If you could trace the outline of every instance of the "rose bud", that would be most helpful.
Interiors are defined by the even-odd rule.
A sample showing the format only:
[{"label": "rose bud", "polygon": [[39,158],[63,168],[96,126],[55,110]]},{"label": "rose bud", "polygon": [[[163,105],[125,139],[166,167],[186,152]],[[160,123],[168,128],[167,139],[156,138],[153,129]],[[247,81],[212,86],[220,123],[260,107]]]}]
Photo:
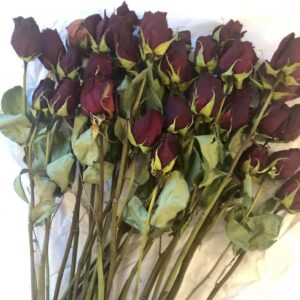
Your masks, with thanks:
[{"label": "rose bud", "polygon": [[182,31],[178,32],[179,41],[180,40],[182,40],[187,46],[191,46],[191,32],[188,30],[184,30],[186,31]]},{"label": "rose bud", "polygon": [[151,163],[151,171],[154,176],[159,175],[165,174],[172,171],[177,158],[181,150],[181,146],[178,137],[175,135],[167,133],[164,133],[161,138],[159,143],[155,150],[153,151]]},{"label": "rose bud", "polygon": [[145,12],[140,24],[143,51],[145,55],[153,53],[160,56],[164,54],[172,41],[172,37],[173,33],[171,29],[167,27],[168,25],[166,17],[167,13],[159,12],[154,13],[150,12]]},{"label": "rose bud", "polygon": [[296,38],[294,33],[291,33],[283,39],[280,43],[271,60],[270,64],[274,70],[279,70],[283,69],[286,75],[287,75],[297,83],[300,83],[300,65],[294,65],[300,62],[300,37]]},{"label": "rose bud", "polygon": [[98,24],[102,19],[100,15],[98,14],[95,14],[91,15],[86,18],[85,18],[83,26],[87,31],[89,33],[89,37],[93,39],[94,40],[96,40],[96,29]]},{"label": "rose bud", "polygon": [[87,29],[85,27],[85,20],[83,19],[77,19],[79,20],[75,20],[69,24],[66,28],[68,32],[68,37],[67,37],[69,45],[72,47],[77,48],[81,48],[85,50],[88,48],[89,38],[89,33]]},{"label": "rose bud", "polygon": [[287,142],[295,140],[300,134],[300,104],[296,104],[289,109],[290,111],[289,116],[285,121],[273,135],[273,136],[277,138],[281,141]]},{"label": "rose bud", "polygon": [[105,114],[112,117],[116,109],[115,105],[114,94],[113,95],[114,87],[112,80],[104,81],[98,77],[94,77],[84,82],[81,91],[80,100],[82,111],[89,115],[96,115]]},{"label": "rose bud", "polygon": [[282,185],[280,189],[276,192],[275,197],[281,200],[282,200],[282,204],[289,210],[292,212],[299,212],[300,210],[300,171],[299,171],[291,178],[285,183]]},{"label": "rose bud", "polygon": [[128,9],[128,6],[125,1],[124,1],[121,6],[117,8],[117,16],[119,16],[123,17],[124,22],[130,26],[130,27],[137,26],[138,24],[138,18],[135,12]]},{"label": "rose bud", "polygon": [[50,79],[51,78],[47,78],[45,79],[40,81],[39,85],[37,87],[33,93],[32,100],[32,105],[33,109],[38,110],[47,111],[49,107],[49,101],[52,97],[54,93],[55,82]]},{"label": "rose bud", "polygon": [[69,48],[67,52],[60,58],[57,68],[57,71],[59,75],[60,79],[61,79],[66,76],[70,78],[70,79],[74,79],[77,75],[82,63],[82,59],[81,52],[79,49],[73,48]]},{"label": "rose bud", "polygon": [[175,96],[170,96],[164,100],[164,129],[170,132],[175,133],[179,132],[180,133],[185,134],[187,130],[190,126],[192,122],[192,114],[185,100],[182,96]]},{"label": "rose bud", "polygon": [[241,167],[244,172],[249,173],[253,176],[255,176],[258,174],[262,173],[267,170],[266,169],[268,164],[268,149],[266,146],[260,145],[253,145],[247,149],[242,155],[241,159],[242,163],[242,167]]},{"label": "rose bud", "polygon": [[229,48],[225,52],[221,57],[219,61],[219,68],[223,78],[234,76],[236,82],[237,88],[241,88],[243,82],[245,78],[249,77],[251,73],[254,66],[258,59],[254,51],[252,44],[249,42],[242,42],[236,39]]},{"label": "rose bud", "polygon": [[222,84],[220,80],[216,77],[214,77],[208,74],[203,74],[195,81],[190,91],[190,96],[191,110],[196,114],[200,114],[208,118],[214,118],[217,114],[220,108],[221,103],[223,98]]},{"label": "rose bud", "polygon": [[220,25],[215,28],[213,32],[213,37],[216,41],[221,42],[221,43],[238,39],[240,39],[244,36],[245,32],[246,31],[242,32],[242,29],[243,25],[238,21],[229,20],[225,25]]},{"label": "rose bud", "polygon": [[199,72],[204,69],[208,70],[209,73],[213,73],[213,72],[217,66],[217,56],[218,46],[217,41],[213,40],[212,36],[202,36],[197,39],[196,44],[194,55],[194,59],[196,66],[196,70]]},{"label": "rose bud", "polygon": [[272,178],[279,179],[283,179],[288,178],[294,175],[298,170],[300,166],[300,149],[295,148],[295,149],[284,150],[272,153],[269,158],[270,171],[268,173]]},{"label": "rose bud", "polygon": [[140,49],[139,51],[138,38],[134,36],[132,32],[128,27],[123,26],[119,28],[118,32],[115,36],[114,45],[116,55],[118,58],[121,64],[126,70],[130,70],[131,69],[135,66],[139,59]]},{"label": "rose bud", "polygon": [[56,89],[55,92],[50,101],[51,111],[54,114],[63,117],[70,117],[74,116],[77,107],[79,103],[80,89],[80,85],[78,81],[72,80],[68,78],[64,78],[59,84]]},{"label": "rose bud", "polygon": [[163,84],[168,85],[172,83],[179,84],[179,89],[182,91],[186,90],[191,81],[193,77],[193,64],[189,61],[188,56],[188,51],[183,41],[173,41],[163,57],[159,65],[159,74],[162,80]]},{"label": "rose bud", "polygon": [[129,141],[135,146],[139,146],[143,153],[147,153],[154,145],[158,140],[162,133],[163,125],[163,117],[161,113],[151,108],[146,110],[146,113],[137,120],[133,124],[132,128],[129,128],[129,137],[128,135]]},{"label": "rose bud", "polygon": [[111,79],[113,71],[112,62],[111,58],[106,54],[102,53],[92,53],[89,58],[86,67],[84,68],[83,79],[85,80],[91,77],[98,76],[104,79]]},{"label": "rose bud", "polygon": [[273,136],[273,132],[274,134],[278,128],[288,119],[290,114],[290,110],[288,106],[282,102],[273,102],[269,107],[265,115],[260,122],[258,128],[258,132],[266,135]]},{"label": "rose bud", "polygon": [[65,54],[66,51],[62,41],[57,31],[58,30],[53,30],[48,28],[44,30],[43,30],[41,34],[42,44],[42,54],[39,58],[46,69],[50,70],[54,68],[56,68],[59,58],[61,55]]},{"label": "rose bud", "polygon": [[19,17],[14,19],[15,27],[11,39],[11,44],[14,49],[18,55],[20,57],[27,62],[33,59],[42,53],[42,44],[40,31],[38,26],[35,21],[32,17],[28,18]]},{"label": "rose bud", "polygon": [[250,107],[250,103],[252,99],[253,93],[252,87],[248,84],[244,85],[242,89],[235,89],[229,96],[226,101],[225,110],[221,116],[220,121],[220,127],[224,129],[234,131],[239,128],[245,125],[249,122]]}]

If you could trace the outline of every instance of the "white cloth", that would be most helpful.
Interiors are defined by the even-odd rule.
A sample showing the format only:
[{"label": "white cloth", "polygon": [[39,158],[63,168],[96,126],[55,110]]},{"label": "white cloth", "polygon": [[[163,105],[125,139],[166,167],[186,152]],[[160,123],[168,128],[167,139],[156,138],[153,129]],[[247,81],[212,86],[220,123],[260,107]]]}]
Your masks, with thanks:
[{"label": "white cloth", "polygon": [[[209,34],[215,26],[232,18],[241,20],[247,33],[244,38],[253,42],[260,57],[270,58],[281,39],[293,30],[300,36],[300,1],[286,0],[282,3],[255,0],[249,1],[194,1],[190,0],[180,1],[140,1],[128,0],[129,7],[140,15],[147,10],[158,11],[167,11],[170,26],[176,30],[190,29],[194,40],[197,36]],[[215,300],[236,300],[273,300],[285,298],[292,299],[299,299],[298,290],[300,259],[300,229],[299,216],[285,216],[285,218],[278,242],[265,252],[255,252],[247,254],[239,269],[219,293]],[[15,145],[0,135],[0,182],[1,186],[0,229],[1,244],[0,251],[0,299],[30,299],[29,254],[27,236],[27,205],[14,193],[12,184],[20,169],[21,157]],[[73,19],[82,18],[97,12],[103,13],[105,7],[110,14],[122,1],[65,1],[55,0],[44,2],[33,0],[22,1],[10,0],[3,5],[0,12],[1,52],[0,95],[9,88],[22,83],[22,64],[10,46],[10,39],[13,28],[12,18],[20,15],[26,17],[31,16],[35,18],[41,29],[48,27],[62,29]],[[184,299],[195,284],[197,284],[210,268],[228,242],[222,224],[214,228],[194,257],[178,295],[177,299]],[[67,234],[75,197],[69,194],[64,200],[51,231],[50,251],[51,269],[51,281],[55,279]],[[137,259],[135,250],[139,243],[135,241],[131,245],[123,264],[119,268],[118,276],[114,283],[112,299],[116,299],[116,287],[123,283],[123,279]],[[41,68],[30,64],[28,83],[32,90],[37,86]],[[217,277],[213,276],[192,299],[203,300]],[[143,265],[144,271],[152,267],[158,250],[157,244],[147,257]],[[299,146],[299,139],[290,146]],[[143,276],[142,285],[146,282]],[[231,259],[228,254],[227,261]]]}]

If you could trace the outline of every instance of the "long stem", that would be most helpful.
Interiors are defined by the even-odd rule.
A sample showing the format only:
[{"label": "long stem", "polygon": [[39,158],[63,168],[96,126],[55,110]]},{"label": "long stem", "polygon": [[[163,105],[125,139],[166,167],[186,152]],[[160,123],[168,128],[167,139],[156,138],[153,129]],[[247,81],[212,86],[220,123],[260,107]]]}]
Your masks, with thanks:
[{"label": "long stem", "polygon": [[128,150],[129,145],[128,144],[128,139],[126,138],[123,143],[122,153],[121,157],[120,166],[116,187],[115,193],[112,204],[111,230],[110,256],[111,257],[109,270],[107,279],[105,295],[105,299],[109,299],[110,292],[115,271],[116,267],[117,257],[117,216],[118,204],[121,193],[124,177],[126,165]]},{"label": "long stem", "polygon": [[28,111],[27,106],[28,106],[26,93],[27,79],[27,70],[28,62],[24,61],[24,65],[23,78],[23,90],[24,96],[23,94],[24,98],[23,102],[24,108],[23,108],[24,110],[24,114],[27,115],[27,109]]},{"label": "long stem", "polygon": [[218,292],[230,277],[238,267],[242,261],[246,253],[247,252],[242,252],[237,258],[236,260],[232,266],[222,279],[218,282],[216,284],[214,288],[211,292],[207,298],[207,300],[211,300],[215,297]]},{"label": "long stem", "polygon": [[207,281],[218,266],[219,264],[222,260],[229,249],[231,245],[231,243],[228,243],[228,244],[222,252],[218,259],[217,260],[214,265],[206,275],[192,290],[186,298],[186,300],[190,300],[191,298],[198,289]]},{"label": "long stem", "polygon": [[192,231],[174,266],[170,273],[166,283],[163,290],[161,299],[165,299],[176,279],[177,272],[182,264],[185,257],[188,253],[190,248],[198,233],[205,221],[209,215],[224,189],[231,180],[232,175],[235,168],[244,150],[248,147],[251,140],[256,131],[256,130],[270,103],[273,97],[274,91],[277,86],[281,80],[281,78],[279,78],[268,95],[261,110],[258,115],[256,119],[254,120],[252,128],[246,140],[242,145],[239,150],[227,174],[220,185],[215,194],[199,219]]},{"label": "long stem", "polygon": [[139,284],[141,273],[141,269],[143,257],[144,248],[146,244],[147,240],[147,236],[150,228],[150,219],[151,215],[157,195],[160,186],[160,182],[159,181],[152,192],[148,210],[146,220],[144,227],[143,234],[141,238],[140,250],[139,255],[137,272],[136,279],[136,283],[135,288],[133,294],[133,300],[135,300],[137,296]]},{"label": "long stem", "polygon": [[100,239],[98,242],[97,265],[97,269],[98,287],[98,296],[97,300],[104,300],[105,288],[104,275],[103,270],[102,251],[102,247]]},{"label": "long stem", "polygon": [[[76,228],[79,224],[76,221],[74,217],[73,217],[70,229],[69,235],[66,246],[61,265],[59,270],[55,288],[54,295],[53,299],[57,300],[59,295],[60,288],[62,279],[64,274],[65,268],[69,254],[71,247]],[[82,193],[82,189],[83,189],[80,175],[79,174],[78,185],[78,186],[76,198],[74,209],[74,213],[76,213],[80,208],[80,202]]]},{"label": "long stem", "polygon": [[50,234],[51,222],[51,220],[47,218],[45,221],[45,233],[41,258],[40,267],[39,265],[38,284],[38,299],[40,300],[44,300],[46,295],[45,284],[46,262],[48,255],[48,250]]}]

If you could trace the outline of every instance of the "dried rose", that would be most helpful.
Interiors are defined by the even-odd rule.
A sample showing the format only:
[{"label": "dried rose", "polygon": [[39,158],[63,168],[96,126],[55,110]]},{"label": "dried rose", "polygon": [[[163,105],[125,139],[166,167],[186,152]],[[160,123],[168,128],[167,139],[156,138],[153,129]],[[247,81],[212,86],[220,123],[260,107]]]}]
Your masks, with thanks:
[{"label": "dried rose", "polygon": [[70,78],[70,79],[74,79],[77,75],[79,69],[80,69],[82,62],[82,55],[80,50],[76,48],[69,48],[67,52],[60,58],[57,68],[58,73],[60,78],[62,78],[66,76]]},{"label": "dried rose", "polygon": [[35,21],[32,17],[28,18],[18,17],[13,19],[15,26],[11,39],[11,44],[14,49],[20,58],[21,57],[24,61],[29,61],[33,59],[42,53],[42,44],[40,31],[38,26]]},{"label": "dried rose", "polygon": [[142,44],[145,55],[153,53],[160,56],[164,54],[171,43],[173,31],[168,27],[168,25],[166,17],[167,13],[159,12],[154,13],[150,12],[145,12],[140,24],[141,30]]},{"label": "dried rose", "polygon": [[192,114],[183,96],[177,96],[173,95],[175,96],[170,96],[165,99],[164,104],[164,128],[168,131],[174,133],[179,132],[184,134],[192,123]]},{"label": "dried rose", "polygon": [[282,204],[289,210],[293,212],[299,212],[300,210],[300,171],[296,173],[296,174],[280,187],[278,191],[276,192],[275,197],[281,200],[282,200]]},{"label": "dried rose", "polygon": [[36,110],[48,110],[49,106],[49,101],[52,97],[54,93],[55,82],[50,79],[51,78],[47,78],[45,79],[40,81],[39,85],[37,87],[33,93],[32,100],[32,107]]},{"label": "dried rose", "polygon": [[151,171],[153,175],[165,174],[172,171],[177,158],[181,150],[181,146],[178,137],[175,135],[166,133],[163,134],[157,147],[154,149],[151,162]]},{"label": "dried rose", "polygon": [[213,37],[216,41],[221,42],[225,42],[240,39],[244,36],[245,32],[242,32],[242,29],[243,25],[238,21],[234,21],[231,19],[224,25],[220,25],[216,27],[213,31]]},{"label": "dried rose", "polygon": [[111,79],[113,71],[112,60],[107,54],[101,53],[92,53],[89,58],[86,67],[84,68],[83,79],[85,80],[91,77],[98,76],[103,78],[104,79]]},{"label": "dried rose", "polygon": [[245,125],[249,122],[250,108],[250,103],[252,99],[253,93],[252,87],[248,84],[244,85],[242,89],[235,89],[230,95],[227,99],[225,107],[225,110],[221,116],[220,121],[220,127],[227,130],[235,130]]},{"label": "dried rose", "polygon": [[54,30],[47,28],[41,32],[42,46],[42,54],[39,58],[46,69],[50,70],[54,68],[55,69],[57,65],[60,56],[64,54],[65,54],[66,51],[62,41],[57,31],[58,30]]},{"label": "dried rose", "polygon": [[201,36],[197,38],[196,45],[194,55],[194,59],[196,66],[196,70],[199,72],[203,70],[203,69],[208,71],[209,73],[213,73],[217,66],[217,57],[218,45],[216,41],[209,35],[210,36]]},{"label": "dried rose", "polygon": [[191,88],[190,93],[190,98],[191,108],[194,113],[204,115],[202,116],[214,118],[219,111],[223,96],[222,88],[222,84],[220,80],[216,77],[214,77],[208,74],[203,74],[196,80]]},{"label": "dried rose", "polygon": [[300,149],[295,148],[295,149],[284,150],[272,153],[269,158],[269,162],[270,168],[269,174],[272,178],[279,179],[283,179],[288,178],[294,175],[298,170],[300,166]]},{"label": "dried rose", "polygon": [[81,90],[80,101],[81,107],[84,112],[89,115],[99,115],[104,113],[110,117],[112,117],[116,109],[113,90],[114,88],[113,82],[110,80],[104,81],[99,77],[94,77],[84,82]]},{"label": "dried rose", "polygon": [[50,101],[51,110],[53,114],[63,117],[70,117],[74,116],[77,107],[79,103],[80,91],[80,85],[78,81],[72,80],[68,78],[64,78],[59,84],[56,89],[55,92]]},{"label": "dried rose", "polygon": [[135,121],[132,127],[129,131],[129,139],[131,143],[135,146],[139,146],[143,152],[148,152],[154,145],[158,140],[162,133],[163,125],[163,117],[161,113],[156,110],[152,109],[147,109],[145,114]]}]

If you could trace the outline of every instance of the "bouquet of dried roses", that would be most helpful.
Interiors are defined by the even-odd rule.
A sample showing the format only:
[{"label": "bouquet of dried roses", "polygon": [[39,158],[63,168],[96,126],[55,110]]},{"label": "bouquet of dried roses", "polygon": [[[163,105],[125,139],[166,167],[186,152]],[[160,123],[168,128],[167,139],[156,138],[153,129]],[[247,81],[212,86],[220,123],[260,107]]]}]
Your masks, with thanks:
[{"label": "bouquet of dried roses", "polygon": [[[217,220],[223,217],[230,242],[224,251],[232,247],[235,257],[232,267],[216,285],[207,299],[212,299],[236,268],[248,251],[265,250],[275,242],[281,226],[283,210],[293,214],[300,210],[300,148],[288,149],[272,153],[270,143],[293,141],[300,135],[300,104],[289,106],[285,102],[297,98],[300,93],[300,39],[291,34],[282,40],[270,61],[259,61],[251,43],[243,40],[242,25],[236,20],[217,27],[210,35],[198,37],[193,48],[189,31],[173,32],[168,26],[165,13],[145,12],[141,19],[123,3],[111,16],[95,14],[72,22],[67,28],[68,36],[66,41],[62,41],[57,31],[49,28],[41,31],[33,18],[16,18],[11,43],[15,51],[24,60],[24,76],[23,87],[17,86],[3,94],[0,121],[0,132],[24,149],[24,161],[27,166],[15,180],[14,187],[19,196],[30,205],[28,229],[31,258],[31,277],[32,299],[109,299],[115,275],[133,238],[139,238],[139,254],[129,276],[120,288],[118,299],[175,299],[194,252]],[[76,198],[70,231],[63,255],[55,286],[49,288],[49,241],[51,234],[51,225],[65,193],[76,188]],[[172,237],[158,256],[141,289],[140,285],[142,262],[155,242],[166,235]],[[31,96],[26,89],[27,64],[37,59],[48,71],[47,77],[39,82]],[[83,210],[88,214],[88,233],[82,251],[78,250],[80,214]],[[263,184],[269,180],[282,182],[281,186],[267,199],[261,192]],[[173,254],[183,233],[192,226],[192,230],[177,257]],[[61,283],[69,256],[71,263],[68,286],[62,288]],[[38,242],[34,236],[36,226],[44,226],[44,239]],[[22,176],[29,176],[29,189],[24,188]],[[89,201],[82,201],[83,193],[89,194]]]}]

